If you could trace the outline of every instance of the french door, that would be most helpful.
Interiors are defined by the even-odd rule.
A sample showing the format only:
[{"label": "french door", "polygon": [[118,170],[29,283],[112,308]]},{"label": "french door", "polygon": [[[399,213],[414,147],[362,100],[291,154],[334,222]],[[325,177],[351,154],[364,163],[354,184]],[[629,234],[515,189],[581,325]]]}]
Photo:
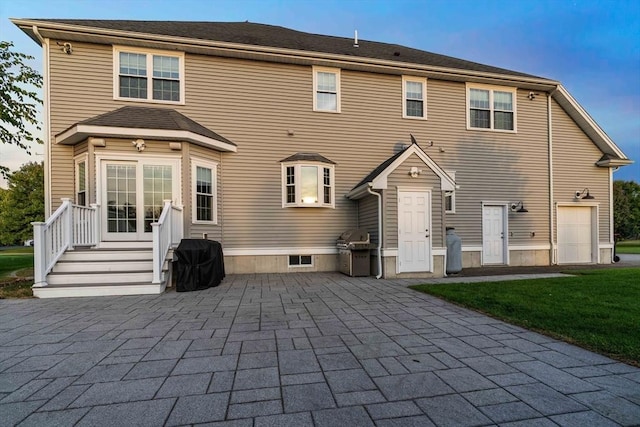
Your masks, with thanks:
[{"label": "french door", "polygon": [[107,160],[101,161],[102,195],[102,220],[103,240],[152,240],[152,229],[151,224],[159,219],[166,199],[176,202],[179,197],[179,177],[177,173],[177,162],[172,160],[146,159],[126,161]]}]

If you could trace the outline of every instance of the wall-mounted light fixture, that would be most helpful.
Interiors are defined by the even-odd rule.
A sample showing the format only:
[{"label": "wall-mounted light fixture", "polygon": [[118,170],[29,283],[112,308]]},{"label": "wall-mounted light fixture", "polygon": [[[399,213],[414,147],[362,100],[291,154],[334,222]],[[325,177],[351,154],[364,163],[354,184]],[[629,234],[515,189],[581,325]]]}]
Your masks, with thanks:
[{"label": "wall-mounted light fixture", "polygon": [[596,198],[590,194],[588,188],[584,188],[581,192],[579,190],[575,192],[575,199],[580,200],[592,200]]},{"label": "wall-mounted light fixture", "polygon": [[132,140],[132,145],[136,148],[138,152],[143,152],[146,147],[145,141],[142,139],[138,139],[133,141]]},{"label": "wall-mounted light fixture", "polygon": [[409,174],[412,178],[417,178],[422,172],[422,170],[414,166],[415,167],[411,167]]},{"label": "wall-mounted light fixture", "polygon": [[527,95],[527,96],[529,100],[534,100],[539,94],[532,91]]},{"label": "wall-mounted light fixture", "polygon": [[59,43],[61,42],[56,42],[57,45],[60,46],[62,51],[67,54],[70,55],[73,53],[73,47],[70,42]]},{"label": "wall-mounted light fixture", "polygon": [[515,202],[511,203],[510,208],[511,211],[514,212],[521,213],[525,213],[529,211],[524,207],[522,200],[517,202]]}]

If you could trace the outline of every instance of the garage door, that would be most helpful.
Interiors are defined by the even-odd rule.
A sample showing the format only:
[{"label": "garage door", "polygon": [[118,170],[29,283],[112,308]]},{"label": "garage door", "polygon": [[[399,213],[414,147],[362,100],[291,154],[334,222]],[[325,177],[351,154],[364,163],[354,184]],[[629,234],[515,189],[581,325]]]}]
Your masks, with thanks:
[{"label": "garage door", "polygon": [[557,224],[558,234],[558,264],[590,263],[593,262],[593,243],[594,235],[592,225],[592,207],[559,207]]}]

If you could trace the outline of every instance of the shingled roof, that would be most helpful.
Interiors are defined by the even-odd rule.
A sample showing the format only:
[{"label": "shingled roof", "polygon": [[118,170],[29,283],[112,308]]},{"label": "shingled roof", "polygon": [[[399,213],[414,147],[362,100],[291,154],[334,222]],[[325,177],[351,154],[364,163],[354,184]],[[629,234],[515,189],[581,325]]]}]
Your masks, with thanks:
[{"label": "shingled roof", "polygon": [[35,21],[47,22],[78,26],[145,34],[167,36],[242,44],[349,56],[423,65],[453,69],[532,78],[540,77],[429,52],[398,45],[359,39],[358,47],[354,47],[354,39],[308,33],[278,26],[246,22],[141,21],[125,20],[46,19],[36,19]]},{"label": "shingled roof", "polygon": [[[231,151],[235,151],[236,144],[175,110],[167,108],[162,108],[125,106],[115,110],[78,122],[56,135],[57,143],[70,144],[75,143],[89,134],[96,136],[104,135],[111,136],[117,135],[128,136],[145,136],[145,131],[166,131],[161,135],[155,137],[158,139],[176,140],[185,139],[189,140],[194,139],[194,142],[206,142],[212,140],[220,143]],[[184,138],[184,135],[197,135],[206,138]]]}]

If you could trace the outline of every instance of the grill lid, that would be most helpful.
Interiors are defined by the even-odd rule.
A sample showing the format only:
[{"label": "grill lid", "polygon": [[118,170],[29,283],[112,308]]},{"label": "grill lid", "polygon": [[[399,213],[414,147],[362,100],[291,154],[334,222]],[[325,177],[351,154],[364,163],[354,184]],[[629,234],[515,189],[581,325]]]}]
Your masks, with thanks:
[{"label": "grill lid", "polygon": [[363,229],[351,229],[346,231],[341,234],[337,241],[338,244],[343,244],[360,243],[364,244],[369,243],[369,235],[367,231]]}]

